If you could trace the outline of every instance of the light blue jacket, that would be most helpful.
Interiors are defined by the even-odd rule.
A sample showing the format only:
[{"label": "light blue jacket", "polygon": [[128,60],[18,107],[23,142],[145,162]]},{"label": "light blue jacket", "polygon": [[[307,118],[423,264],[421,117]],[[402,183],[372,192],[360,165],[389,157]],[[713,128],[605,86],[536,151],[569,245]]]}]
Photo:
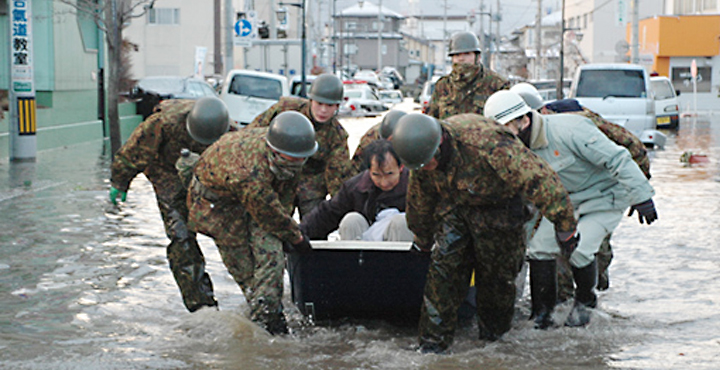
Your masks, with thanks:
[{"label": "light blue jacket", "polygon": [[608,139],[589,119],[573,114],[558,114],[545,116],[534,113],[530,148],[538,155],[547,161],[557,173],[569,194],[575,208],[577,217],[593,212],[625,209],[632,205],[646,201],[654,195],[654,190],[627,150]]}]

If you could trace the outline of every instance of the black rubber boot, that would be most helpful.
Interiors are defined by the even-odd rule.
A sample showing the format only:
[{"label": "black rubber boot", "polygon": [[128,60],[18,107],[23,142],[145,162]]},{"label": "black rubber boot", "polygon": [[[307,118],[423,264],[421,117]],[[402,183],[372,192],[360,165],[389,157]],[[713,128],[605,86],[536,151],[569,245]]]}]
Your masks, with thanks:
[{"label": "black rubber boot", "polygon": [[597,265],[595,260],[591,264],[583,268],[572,267],[573,277],[576,285],[574,306],[566,320],[565,325],[573,327],[583,326],[589,323],[590,319],[590,308],[595,308],[597,305],[597,297],[594,291],[597,281]]},{"label": "black rubber boot", "polygon": [[552,317],[557,298],[557,283],[556,260],[530,260],[530,284],[532,307],[531,319],[534,319],[535,329],[547,329],[555,324]]}]

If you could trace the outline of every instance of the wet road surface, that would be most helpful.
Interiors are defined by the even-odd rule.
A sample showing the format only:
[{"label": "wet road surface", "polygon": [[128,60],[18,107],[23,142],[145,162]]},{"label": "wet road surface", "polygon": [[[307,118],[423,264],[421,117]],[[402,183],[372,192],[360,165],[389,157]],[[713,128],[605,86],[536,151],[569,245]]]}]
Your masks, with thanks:
[{"label": "wet road surface", "polygon": [[[478,342],[476,329],[471,326],[458,329],[452,355],[422,355],[412,350],[417,340],[415,327],[398,327],[379,321],[344,321],[311,326],[292,305],[286,284],[285,305],[294,335],[283,337],[270,337],[245,318],[247,307],[240,290],[228,275],[210,238],[200,237],[221,310],[202,310],[192,315],[185,311],[165,259],[166,240],[150,183],[142,176],[133,181],[127,203],[118,208],[107,203],[109,164],[100,142],[41,152],[35,164],[12,164],[0,162],[0,275],[0,369],[449,369],[472,368],[499,369],[690,369],[720,369],[720,226],[720,177],[717,160],[720,149],[720,116],[706,114],[684,119],[678,132],[670,132],[666,148],[652,151],[652,178],[660,220],[650,226],[639,224],[636,218],[624,218],[613,237],[615,259],[610,271],[611,288],[599,294],[600,302],[589,327],[535,331],[528,319],[529,303],[527,294],[519,301],[513,329],[497,343]],[[354,148],[361,133],[380,119],[343,119],[351,135],[350,148]],[[707,155],[708,162],[685,167],[678,159],[686,151]],[[556,321],[562,322],[570,307],[558,306]]]}]

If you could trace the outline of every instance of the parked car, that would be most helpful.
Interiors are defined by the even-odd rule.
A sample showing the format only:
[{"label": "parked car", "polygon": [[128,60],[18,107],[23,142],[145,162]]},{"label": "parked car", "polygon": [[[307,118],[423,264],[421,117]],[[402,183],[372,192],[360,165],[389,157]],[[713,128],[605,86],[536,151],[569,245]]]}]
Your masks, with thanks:
[{"label": "parked car", "polygon": [[571,86],[570,97],[578,100],[580,104],[599,114],[608,120],[624,127],[632,132],[644,143],[648,146],[664,146],[666,139],[665,135],[656,130],[655,103],[648,73],[642,66],[634,64],[587,64],[579,66]]},{"label": "parked car", "polygon": [[677,129],[679,125],[679,109],[678,96],[680,95],[680,91],[675,89],[671,81],[668,77],[660,76],[650,78],[653,91],[654,91],[655,107],[656,120],[658,128],[662,128]]},{"label": "parked car", "polygon": [[419,97],[419,102],[421,106],[422,113],[427,113],[428,106],[433,93],[435,85],[437,81],[442,76],[434,75],[430,80],[425,82],[421,93]]},{"label": "parked car", "polygon": [[193,77],[171,76],[152,76],[140,79],[132,90],[129,95],[130,98],[136,100],[136,113],[142,115],[144,120],[152,114],[155,106],[160,102],[167,99],[198,99],[207,96],[219,96],[211,85],[204,80]]},{"label": "parked car", "polygon": [[290,92],[287,79],[285,76],[270,73],[247,70],[231,70],[227,76],[222,89],[221,98],[227,105],[231,120],[239,127],[245,126],[252,122],[255,117],[269,108],[269,107],[278,102],[281,97],[289,96]]},{"label": "parked car", "polygon": [[396,104],[402,103],[403,99],[402,91],[398,90],[382,90],[377,93],[380,100],[387,105],[392,106]]},{"label": "parked car", "polygon": [[390,79],[393,83],[393,89],[399,89],[404,83],[404,79],[400,73],[394,68],[392,67],[388,66],[384,67],[381,73],[384,76],[390,78]]},{"label": "parked car", "polygon": [[[553,101],[558,99],[557,94],[557,80],[534,80],[532,81],[527,81],[535,87],[545,103]],[[571,80],[567,79],[563,79],[563,96],[566,97],[569,95],[571,84]]]},{"label": "parked car", "polygon": [[359,70],[353,75],[353,79],[365,81],[368,84],[376,88],[380,88],[380,80],[378,76],[374,71],[370,70]]},{"label": "parked car", "polygon": [[383,112],[388,110],[388,107],[380,100],[375,92],[367,85],[362,84],[355,87],[349,87],[345,84],[344,98],[345,102],[340,107],[338,113],[340,116],[353,117],[374,117],[379,115]]},{"label": "parked car", "polygon": [[[290,90],[290,94],[296,96],[300,96],[300,92],[302,84],[301,76],[294,76],[291,81]],[[306,96],[309,91],[311,85],[317,76],[313,75],[307,75],[305,84],[306,88],[305,90]]]}]

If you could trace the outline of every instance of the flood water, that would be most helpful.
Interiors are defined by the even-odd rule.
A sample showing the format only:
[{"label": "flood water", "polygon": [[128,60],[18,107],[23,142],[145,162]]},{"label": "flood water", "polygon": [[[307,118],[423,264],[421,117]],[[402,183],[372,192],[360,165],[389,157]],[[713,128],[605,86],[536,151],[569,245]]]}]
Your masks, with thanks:
[{"label": "flood water", "polygon": [[[670,132],[666,149],[652,151],[652,169],[659,220],[651,226],[640,225],[635,218],[625,218],[613,236],[615,259],[610,271],[611,289],[600,293],[600,302],[588,327],[537,331],[527,319],[529,304],[527,294],[519,301],[513,329],[498,342],[487,344],[476,339],[477,331],[471,326],[458,329],[452,355],[423,355],[411,350],[416,343],[416,327],[397,327],[381,321],[345,321],[317,324],[307,322],[291,302],[286,283],[285,305],[293,335],[271,338],[245,318],[247,306],[240,290],[226,271],[210,238],[200,238],[221,310],[202,310],[192,315],[185,310],[165,258],[166,240],[150,183],[142,176],[134,180],[126,203],[117,209],[107,202],[109,163],[100,142],[40,152],[35,164],[0,164],[0,369],[468,369],[719,369],[720,365],[720,178],[717,159],[720,151],[720,116],[707,115],[685,119],[676,133]],[[356,146],[358,136],[379,119],[347,119],[343,121],[351,135],[350,147]],[[709,162],[685,167],[678,158],[686,151],[707,155]],[[562,322],[570,307],[558,306],[556,320]]]}]

